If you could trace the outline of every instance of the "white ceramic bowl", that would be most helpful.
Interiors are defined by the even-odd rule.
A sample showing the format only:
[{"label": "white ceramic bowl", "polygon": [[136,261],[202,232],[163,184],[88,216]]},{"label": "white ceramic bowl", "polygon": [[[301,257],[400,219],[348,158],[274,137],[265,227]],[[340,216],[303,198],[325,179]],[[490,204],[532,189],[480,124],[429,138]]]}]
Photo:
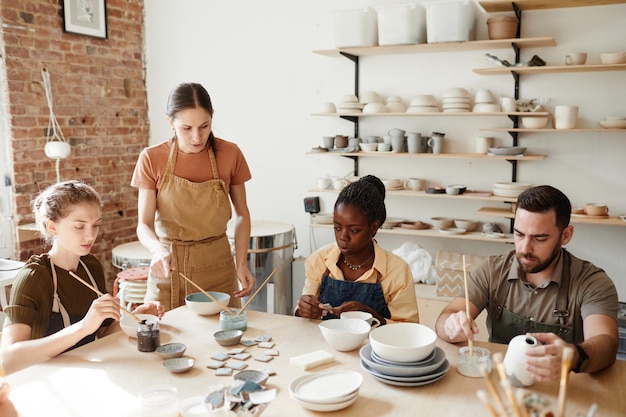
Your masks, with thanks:
[{"label": "white ceramic bowl", "polygon": [[[136,332],[137,333],[138,322],[130,316],[126,314],[120,321],[120,326],[126,335],[132,338],[137,338]],[[134,314],[141,320],[146,320],[148,324],[151,323],[158,323],[158,319],[156,316],[149,314]]]},{"label": "white ceramic bowl", "polygon": [[469,232],[475,229],[477,222],[472,220],[460,219],[455,219],[454,222],[455,227],[460,229],[464,229]]},{"label": "white ceramic bowl", "polygon": [[449,228],[453,225],[454,219],[446,217],[432,217],[431,216],[430,221],[435,229]]},{"label": "white ceramic bowl", "polygon": [[548,117],[531,117],[525,116],[527,117],[521,117],[521,120],[522,124],[525,128],[532,129],[541,129],[545,127],[548,121]]},{"label": "white ceramic bowl", "polygon": [[373,152],[377,151],[378,143],[360,143],[359,145],[361,149],[362,150],[368,152]]},{"label": "white ceramic bowl", "polygon": [[406,112],[406,107],[402,102],[398,102],[392,101],[393,102],[388,102],[386,105],[387,111],[391,113],[402,113]]},{"label": "white ceramic bowl", "polygon": [[364,320],[353,318],[348,319],[331,319],[322,321],[319,325],[320,330],[324,338],[335,350],[342,351],[351,351],[361,347],[366,338],[371,328],[369,324]]},{"label": "white ceramic bowl", "polygon": [[393,323],[373,329],[370,333],[369,339],[373,350],[380,357],[391,361],[402,362],[413,362],[422,360],[432,353],[434,349],[437,337],[435,332],[427,326],[415,323]]},{"label": "white ceramic bowl", "polygon": [[[200,315],[213,315],[217,314],[221,311],[221,307],[215,303],[209,298],[201,292],[186,295],[185,302],[188,308]],[[219,292],[209,291],[207,292],[223,305],[227,306],[230,300],[230,295],[225,293]]]},{"label": "white ceramic bowl", "polygon": [[373,103],[383,103],[382,99],[378,93],[374,91],[366,91],[360,95],[360,102],[364,104]]},{"label": "white ceramic bowl", "polygon": [[467,187],[466,185],[460,184],[451,184],[453,185],[448,185],[446,188],[446,193],[450,195],[457,195],[462,194],[466,191]]},{"label": "white ceramic bowl", "polygon": [[476,103],[473,107],[472,111],[475,112],[479,113],[483,113],[500,112],[501,108],[499,104],[487,103]]},{"label": "white ceramic bowl", "polygon": [[371,102],[371,103],[364,104],[366,105],[362,108],[363,113],[385,113],[387,112],[387,108],[384,104]]},{"label": "white ceramic bowl", "polygon": [[180,343],[172,342],[174,343],[169,343],[161,345],[156,348],[156,352],[162,359],[166,359],[182,357],[186,350],[186,344]]},{"label": "white ceramic bowl", "polygon": [[611,53],[601,53],[600,56],[601,63],[606,64],[618,64],[626,62],[626,52],[615,52]]},{"label": "white ceramic bowl", "polygon": [[341,99],[340,101],[345,102],[359,103],[359,100],[357,96],[353,94],[344,94]]}]

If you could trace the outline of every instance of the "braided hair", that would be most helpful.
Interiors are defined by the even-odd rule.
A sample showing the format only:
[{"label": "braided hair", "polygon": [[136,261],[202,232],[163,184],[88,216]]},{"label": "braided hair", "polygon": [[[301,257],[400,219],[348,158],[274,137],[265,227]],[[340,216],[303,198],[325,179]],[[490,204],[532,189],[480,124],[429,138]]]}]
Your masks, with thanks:
[{"label": "braided hair", "polygon": [[368,222],[371,226],[377,219],[379,222],[379,227],[386,221],[386,209],[384,201],[385,197],[385,187],[381,180],[377,177],[372,175],[367,175],[355,182],[349,184],[341,191],[335,203],[334,209],[341,205],[347,206],[351,205],[356,207],[363,212],[367,216]]}]

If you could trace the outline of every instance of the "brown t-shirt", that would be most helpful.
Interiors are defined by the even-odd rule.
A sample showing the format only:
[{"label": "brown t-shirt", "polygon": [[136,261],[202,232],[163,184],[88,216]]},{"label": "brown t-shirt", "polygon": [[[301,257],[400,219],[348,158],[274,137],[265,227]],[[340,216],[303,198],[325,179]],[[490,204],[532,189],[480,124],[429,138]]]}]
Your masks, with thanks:
[{"label": "brown t-shirt", "polygon": [[[133,187],[155,190],[159,189],[163,178],[170,151],[174,138],[156,145],[146,148],[140,153],[131,181]],[[244,156],[240,149],[236,144],[215,137],[215,155],[219,177],[225,182],[227,189],[230,189],[230,185],[239,185],[251,179],[251,174]],[[193,154],[185,153],[179,150],[173,175],[198,183],[213,179],[212,169],[208,151]]]},{"label": "brown t-shirt", "polygon": [[[31,326],[31,339],[37,339],[44,336],[48,328],[52,308],[54,289],[50,262],[48,254],[33,255],[18,273],[11,289],[10,303],[5,310],[8,323],[20,323]],[[63,305],[70,316],[82,318],[88,311],[94,299],[98,297],[92,290],[80,283],[65,270],[55,265],[57,277],[57,292]],[[91,273],[100,291],[106,292],[103,268],[94,255],[88,255],[81,258]],[[76,273],[87,283],[91,283],[84,269],[80,263]]]}]

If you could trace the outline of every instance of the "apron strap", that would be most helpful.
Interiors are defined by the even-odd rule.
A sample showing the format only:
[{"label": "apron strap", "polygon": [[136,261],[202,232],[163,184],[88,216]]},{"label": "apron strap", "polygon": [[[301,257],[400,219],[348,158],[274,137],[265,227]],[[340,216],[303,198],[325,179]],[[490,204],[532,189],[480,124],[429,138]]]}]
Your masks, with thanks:
[{"label": "apron strap", "polygon": [[164,174],[164,178],[169,175],[173,174],[177,158],[177,154],[178,148],[177,139],[175,138],[170,148],[170,151],[168,157],[168,162],[167,162]]},{"label": "apron strap", "polygon": [[54,290],[53,299],[52,312],[61,314],[63,320],[63,324],[64,328],[65,328],[71,325],[71,321],[69,315],[67,311],[61,302],[57,292],[57,276],[54,264],[52,257],[49,257],[51,266],[51,270],[53,282]]},{"label": "apron strap", "polygon": [[567,326],[566,320],[569,315],[568,307],[569,303],[570,274],[571,256],[565,249],[563,249],[564,263],[562,276],[557,299],[556,307],[553,311],[554,316],[558,317],[561,333],[566,333],[570,330]]}]

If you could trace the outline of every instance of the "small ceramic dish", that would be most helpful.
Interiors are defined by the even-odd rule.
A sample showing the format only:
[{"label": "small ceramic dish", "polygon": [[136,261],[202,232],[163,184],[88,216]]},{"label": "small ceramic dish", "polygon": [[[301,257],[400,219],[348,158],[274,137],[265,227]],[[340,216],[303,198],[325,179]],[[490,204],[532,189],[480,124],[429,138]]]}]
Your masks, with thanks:
[{"label": "small ceramic dish", "polygon": [[498,155],[503,155],[510,156],[524,154],[527,148],[523,147],[514,146],[512,147],[496,147],[490,148],[488,149],[489,153],[489,154]]},{"label": "small ceramic dish", "polygon": [[182,357],[186,350],[186,345],[182,343],[170,343],[159,346],[156,350],[156,352],[161,358],[165,359],[176,358]]},{"label": "small ceramic dish", "polygon": [[181,373],[189,371],[193,367],[195,363],[194,359],[190,357],[184,357],[166,359],[163,362],[163,366],[167,368],[170,371],[174,373]]},{"label": "small ceramic dish", "polygon": [[264,386],[270,376],[266,373],[261,371],[255,370],[245,370],[233,375],[235,380],[247,381],[251,381],[259,385]]},{"label": "small ceramic dish", "polygon": [[244,332],[240,330],[221,330],[215,333],[214,332],[214,337],[218,344],[222,346],[230,346],[235,345],[239,343]]},{"label": "small ceramic dish", "polygon": [[443,187],[435,186],[429,186],[425,188],[425,192],[429,194],[444,194],[446,191],[447,190]]}]

